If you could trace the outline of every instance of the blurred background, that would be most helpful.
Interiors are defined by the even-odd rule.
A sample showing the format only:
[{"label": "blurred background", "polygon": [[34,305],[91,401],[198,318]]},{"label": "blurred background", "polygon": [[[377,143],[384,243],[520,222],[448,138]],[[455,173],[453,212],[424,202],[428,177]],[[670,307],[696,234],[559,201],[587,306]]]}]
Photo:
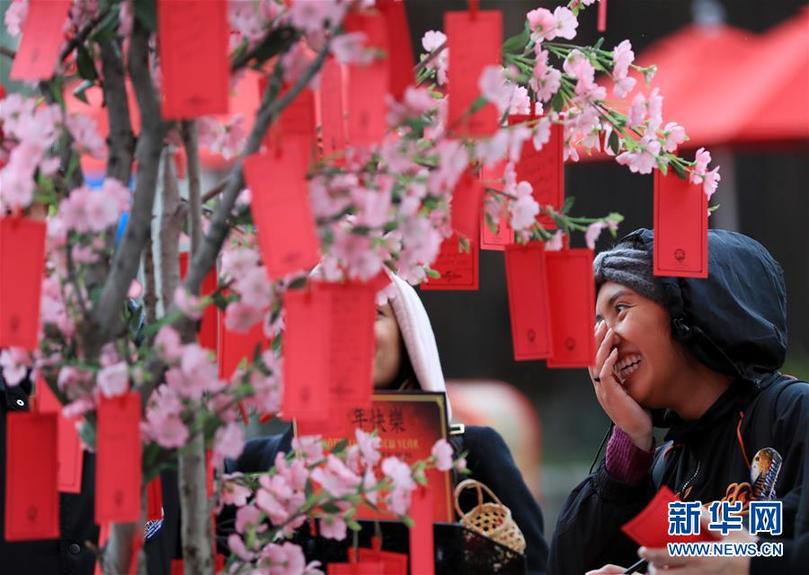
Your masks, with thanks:
[{"label": "blurred background", "polygon": [[[604,48],[609,49],[629,38],[639,63],[660,65],[657,80],[664,96],[663,119],[682,124],[693,140],[681,149],[690,158],[698,146],[708,147],[723,178],[713,202],[722,206],[710,219],[711,226],[738,230],[762,242],[784,267],[788,289],[790,344],[785,372],[809,380],[809,235],[806,228],[809,217],[809,10],[802,0],[611,0],[608,5]],[[480,289],[476,292],[430,291],[421,294],[433,323],[457,421],[493,426],[506,438],[528,483],[544,507],[546,534],[552,533],[558,512],[568,493],[586,475],[609,424],[596,401],[586,370],[547,369],[543,362],[515,362],[513,358],[502,252],[480,252]],[[652,227],[652,175],[638,175],[610,160],[584,160],[565,166],[566,194],[575,197],[574,215],[601,216],[615,210],[625,216],[618,237],[638,227]],[[405,0],[416,58],[421,51],[420,39],[427,30],[442,30],[444,11],[467,9],[465,0]],[[552,9],[564,2],[531,0],[483,0],[480,8],[502,10],[506,37],[521,32],[527,11],[542,6]],[[582,12],[575,43],[592,44],[601,35],[596,32],[597,3]],[[202,155],[207,168],[202,189],[209,189],[224,173],[226,162]],[[256,109],[258,97],[255,87],[234,92],[232,108]],[[14,92],[23,87],[8,81],[8,62],[0,59],[0,81]],[[102,182],[103,166],[86,165],[88,181]],[[90,95],[100,121],[105,121],[98,94]],[[607,249],[613,241],[605,232],[596,249]],[[251,433],[268,433],[280,427],[273,425],[253,428]],[[15,45],[1,26],[0,39],[5,47]],[[9,6],[8,0],[0,0],[0,14]],[[572,245],[584,245],[580,233]]]}]

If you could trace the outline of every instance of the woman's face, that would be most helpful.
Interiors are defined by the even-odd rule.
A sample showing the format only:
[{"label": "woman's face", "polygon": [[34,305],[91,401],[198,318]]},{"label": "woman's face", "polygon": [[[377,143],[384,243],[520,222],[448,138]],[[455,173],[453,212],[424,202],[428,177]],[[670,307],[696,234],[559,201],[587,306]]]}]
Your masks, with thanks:
[{"label": "woman's face", "polygon": [[390,303],[377,307],[377,315],[374,327],[376,347],[373,368],[373,383],[375,389],[386,389],[392,385],[400,369],[402,362],[402,336],[394,313]]},{"label": "woman's face", "polygon": [[622,382],[628,394],[643,407],[652,408],[670,407],[671,384],[677,371],[683,364],[683,352],[672,338],[669,315],[662,306],[623,285],[606,281],[599,290],[596,305],[596,322],[605,321],[615,334],[615,346],[619,350],[615,369],[618,380]]}]

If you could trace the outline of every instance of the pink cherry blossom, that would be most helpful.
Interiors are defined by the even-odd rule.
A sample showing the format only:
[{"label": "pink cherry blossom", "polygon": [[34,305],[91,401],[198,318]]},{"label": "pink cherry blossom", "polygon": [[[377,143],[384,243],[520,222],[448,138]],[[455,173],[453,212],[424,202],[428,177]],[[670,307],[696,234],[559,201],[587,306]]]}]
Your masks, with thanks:
[{"label": "pink cherry blossom", "polygon": [[708,171],[704,176],[703,189],[709,200],[716,191],[721,180],[721,176],[718,171],[719,169],[719,165],[712,170]]},{"label": "pink cherry blossom", "polygon": [[373,51],[366,48],[367,40],[367,35],[362,32],[352,32],[337,36],[332,42],[330,46],[331,52],[338,61],[343,64],[355,64],[366,65],[373,62],[374,56]]},{"label": "pink cherry blossom", "polygon": [[[441,86],[447,83],[448,59],[449,51],[446,47],[426,65],[430,69],[435,70],[437,85]],[[443,45],[447,43],[447,37],[443,32],[430,30],[425,33],[421,41],[423,49],[429,53],[431,53]]]},{"label": "pink cherry blossom", "polygon": [[516,185],[515,190],[517,199],[511,202],[508,207],[510,215],[510,223],[515,232],[529,228],[534,224],[536,216],[539,214],[540,208],[533,196],[533,190],[531,184],[526,181],[521,181]]},{"label": "pink cherry blossom", "polygon": [[638,142],[639,150],[631,152],[624,152],[616,157],[616,160],[619,164],[628,166],[632,173],[649,174],[657,164],[657,158],[660,152],[661,148],[660,142],[648,133]]},{"label": "pink cherry blossom", "polygon": [[530,28],[535,34],[539,40],[551,40],[556,37],[556,20],[553,14],[548,9],[542,8],[538,8],[527,13],[527,18]]},{"label": "pink cherry blossom", "polygon": [[200,297],[191,295],[184,287],[180,286],[175,290],[174,299],[174,303],[185,316],[194,320],[200,320],[204,311],[204,305]]},{"label": "pink cherry blossom", "polygon": [[549,52],[541,49],[541,44],[537,44],[535,49],[536,55],[532,78],[529,83],[536,93],[541,102],[547,102],[555,95],[561,84],[561,72],[548,64]]},{"label": "pink cherry blossom", "polygon": [[303,436],[292,439],[292,449],[302,457],[304,462],[308,465],[312,465],[324,459],[324,453],[322,441],[320,436]]},{"label": "pink cherry blossom", "polygon": [[11,386],[15,386],[24,380],[31,364],[32,359],[26,350],[12,347],[0,351],[0,370],[6,383]]},{"label": "pink cherry blossom", "polygon": [[232,422],[216,430],[214,437],[213,446],[213,460],[217,466],[221,462],[226,458],[235,460],[242,452],[245,441],[244,430],[241,425]]},{"label": "pink cherry blossom", "polygon": [[171,325],[164,325],[159,331],[154,341],[155,349],[160,357],[166,362],[173,363],[179,360],[182,355],[182,342],[179,334]]},{"label": "pink cherry blossom", "polygon": [[226,279],[230,279],[235,280],[245,275],[259,264],[259,256],[256,250],[241,246],[234,247],[224,247],[221,260],[220,274]]},{"label": "pink cherry blossom", "polygon": [[550,239],[546,240],[544,243],[546,251],[558,251],[563,248],[564,240],[564,236],[562,231],[558,230],[552,235]]},{"label": "pink cherry blossom", "polygon": [[319,467],[312,471],[311,476],[312,480],[321,485],[325,491],[334,497],[341,498],[355,491],[357,487],[361,482],[361,478],[347,467],[345,463],[330,453],[327,457],[326,465]]},{"label": "pink cherry blossom", "polygon": [[237,533],[233,533],[228,536],[228,546],[231,551],[240,558],[245,561],[252,561],[256,554],[248,550],[242,538]]},{"label": "pink cherry blossom", "polygon": [[696,153],[694,166],[691,168],[690,182],[697,184],[702,183],[709,163],[711,162],[711,153],[703,148],[699,148]]},{"label": "pink cherry blossom", "polygon": [[[238,498],[234,498],[234,504],[241,507],[236,514],[235,528],[238,533],[244,533],[250,526],[255,527],[259,526],[262,518],[260,510],[253,505],[248,505],[240,506],[239,502],[243,499],[239,496]],[[241,486],[234,482],[227,482],[234,486],[234,494],[236,489],[246,491],[244,499],[246,502],[247,496],[252,492],[248,489]]]},{"label": "pink cherry blossom", "polygon": [[168,386],[158,386],[150,399],[146,412],[146,421],[142,423],[142,430],[145,438],[153,440],[161,446],[168,449],[178,448],[185,444],[189,436],[189,432],[181,418],[182,406],[175,392]]},{"label": "pink cherry blossom", "polygon": [[242,532],[245,530],[239,528],[239,520],[238,513],[245,509],[251,510],[255,515],[255,519],[258,519],[260,513],[255,507],[247,506],[248,498],[252,495],[252,491],[248,488],[235,481],[224,480],[220,494],[221,503],[228,505],[234,505],[241,508],[237,514],[236,527],[238,532]]},{"label": "pink cherry blossom", "polygon": [[347,6],[347,3],[334,0],[297,0],[291,4],[289,11],[289,18],[293,26],[307,33],[319,33],[327,22],[332,28],[339,23]]},{"label": "pink cherry blossom", "polygon": [[636,84],[636,79],[628,76],[629,67],[633,62],[635,56],[629,40],[625,40],[613,49],[613,65],[612,78],[615,83],[614,88],[614,92],[617,97],[622,98],[629,94]]},{"label": "pink cherry blossom", "polygon": [[685,142],[688,138],[684,128],[675,122],[668,122],[663,129],[663,134],[665,141],[662,148],[667,152],[673,153],[681,143]]},{"label": "pink cherry blossom", "polygon": [[86,154],[96,158],[101,159],[105,157],[107,152],[107,148],[105,143],[99,132],[95,121],[89,116],[82,114],[69,114],[65,120],[65,125],[74,139],[73,148],[81,154]]},{"label": "pink cherry blossom", "polygon": [[12,0],[11,4],[6,9],[4,17],[4,22],[7,30],[10,36],[15,37],[20,36],[23,24],[27,15],[28,7],[28,0]]},{"label": "pink cherry blossom", "polygon": [[104,368],[99,371],[97,380],[99,389],[104,396],[108,397],[112,397],[124,394],[127,390],[129,386],[129,381],[128,368],[126,362],[120,362]]},{"label": "pink cherry blossom", "polygon": [[268,575],[309,575],[311,567],[306,562],[303,552],[300,547],[288,542],[281,544],[270,544],[261,551],[262,562],[267,561],[269,565],[267,572]]},{"label": "pink cherry blossom", "polygon": [[361,429],[357,428],[355,431],[356,440],[365,463],[370,466],[374,466],[382,459],[379,451],[381,444],[381,437],[372,435],[365,432]]},{"label": "pink cherry blossom", "polygon": [[347,526],[345,522],[341,517],[334,515],[327,515],[319,520],[320,535],[325,538],[332,539],[340,541],[345,539],[347,531]]},{"label": "pink cherry blossom", "polygon": [[263,319],[263,311],[240,301],[231,301],[228,305],[225,311],[225,329],[238,333],[246,333],[255,325]]},{"label": "pink cherry blossom", "polygon": [[440,471],[447,471],[451,469],[453,464],[453,450],[449,443],[443,439],[439,439],[434,445],[431,451],[431,455],[435,460],[435,466]]},{"label": "pink cherry blossom", "polygon": [[544,145],[550,141],[551,133],[551,120],[547,117],[543,117],[538,121],[533,134],[532,142],[534,147],[537,151],[541,150]]}]

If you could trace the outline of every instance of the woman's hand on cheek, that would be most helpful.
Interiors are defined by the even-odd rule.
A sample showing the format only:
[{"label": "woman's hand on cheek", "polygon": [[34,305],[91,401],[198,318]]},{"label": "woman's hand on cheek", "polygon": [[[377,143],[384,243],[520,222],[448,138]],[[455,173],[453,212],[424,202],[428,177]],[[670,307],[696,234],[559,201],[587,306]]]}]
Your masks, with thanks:
[{"label": "woman's hand on cheek", "polygon": [[605,321],[600,321],[595,328],[595,332],[597,349],[594,366],[589,369],[597,399],[604,410],[613,422],[628,435],[636,446],[646,451],[652,448],[652,422],[650,414],[628,394],[617,378],[614,369],[615,365],[618,360],[618,351],[615,345],[615,336],[613,332],[607,325]]}]

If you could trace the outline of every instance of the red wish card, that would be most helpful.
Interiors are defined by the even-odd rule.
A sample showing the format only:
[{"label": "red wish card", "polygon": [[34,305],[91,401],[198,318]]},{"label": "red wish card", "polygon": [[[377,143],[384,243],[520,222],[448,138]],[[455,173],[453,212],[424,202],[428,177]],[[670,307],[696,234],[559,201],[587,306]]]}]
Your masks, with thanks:
[{"label": "red wish card", "polygon": [[420,287],[423,290],[465,290],[476,291],[479,287],[479,253],[476,241],[470,241],[469,252],[462,252],[458,247],[458,236],[454,234],[442,242],[438,258],[430,265],[433,269],[440,273],[441,277],[422,283]]},{"label": "red wish card", "polygon": [[[387,58],[380,58],[367,65],[353,64],[348,67],[348,93],[347,97],[348,117],[347,129],[348,143],[353,146],[369,146],[380,142],[386,133],[387,97],[390,90],[389,65]],[[390,53],[385,18],[382,14],[365,13],[361,14],[353,13],[346,19],[345,27],[348,32],[363,32],[366,36],[366,47]]]},{"label": "red wish card", "polygon": [[[505,246],[513,243],[514,234],[510,224],[510,217],[505,201],[501,206],[497,228],[493,232],[486,223],[486,214],[485,209],[481,211],[480,238],[480,249],[484,250],[503,251]],[[493,189],[502,192],[505,162],[503,161],[490,168],[483,166],[481,173],[481,183],[484,189]]]},{"label": "red wish card", "polygon": [[379,0],[376,5],[384,14],[389,44],[392,48],[387,54],[389,62],[390,84],[390,92],[397,100],[401,100],[407,87],[415,83],[414,70],[415,66],[404,0]]},{"label": "red wish card", "polygon": [[451,202],[451,221],[454,231],[472,240],[477,239],[479,234],[480,217],[483,188],[480,181],[469,167],[462,175],[454,189]]},{"label": "red wish card", "polygon": [[433,502],[432,488],[429,484],[417,488],[412,494],[411,505],[409,515],[415,525],[409,529],[411,574],[416,575],[434,575],[434,537],[432,515]]},{"label": "red wish card", "polygon": [[286,419],[296,418],[303,421],[321,421],[327,418],[330,406],[323,400],[328,394],[328,389],[331,379],[329,360],[331,337],[330,329],[331,323],[331,299],[328,294],[320,290],[287,290],[284,295],[285,327],[283,343],[284,387],[281,411]]},{"label": "red wish card", "polygon": [[562,368],[586,367],[591,365],[595,352],[595,344],[592,325],[595,317],[594,302],[595,298],[592,266],[593,252],[588,249],[564,249],[559,252],[545,252],[548,286],[548,302],[551,320],[552,353],[548,358],[547,367]]},{"label": "red wish card", "polygon": [[130,392],[123,395],[110,398],[100,397],[97,413],[98,420],[97,437],[95,519],[98,524],[105,522],[127,522],[139,520],[142,477],[141,473],[140,396],[137,392]]},{"label": "red wish card", "polygon": [[[307,87],[302,90],[281,113],[276,123],[272,125],[265,135],[263,143],[268,148],[278,147],[283,139],[285,145],[292,138],[300,141],[301,147],[305,154],[304,159],[307,165],[313,159],[316,146],[316,103],[315,92]],[[267,77],[262,77],[259,81],[259,91],[263,94],[268,88],[269,82]],[[281,96],[289,89],[288,85],[281,93]]]},{"label": "red wish card", "polygon": [[66,418],[61,414],[62,405],[44,380],[40,377],[36,382],[36,393],[35,410],[40,413],[52,413],[57,415],[58,435],[58,460],[57,483],[59,492],[72,493],[79,493],[81,489],[83,462],[83,450],[74,421]]},{"label": "red wish card", "polygon": [[335,58],[328,58],[324,64],[321,72],[319,94],[319,98],[321,133],[324,155],[334,154],[344,148],[346,143],[346,135],[345,112],[343,97],[344,82],[342,66]]},{"label": "red wish card", "polygon": [[48,79],[53,75],[62,45],[66,42],[63,30],[72,0],[29,0],[20,44],[13,61],[9,76],[10,80],[25,81],[32,81]]},{"label": "red wish card", "polygon": [[654,171],[654,247],[653,251],[654,275],[708,278],[708,200],[700,184],[692,184],[676,175],[673,171],[664,176],[658,169]]},{"label": "red wish card", "polygon": [[162,114],[165,119],[193,118],[205,115],[226,114],[228,110],[229,77],[227,3],[223,0],[186,0],[181,2],[170,0],[158,0],[158,39],[161,70]]},{"label": "red wish card", "polygon": [[382,564],[382,567],[378,575],[407,575],[408,560],[408,556],[405,554],[381,550],[381,543],[379,539],[375,537],[372,541],[372,549],[359,548],[359,557],[361,561],[377,562]]},{"label": "red wish card", "polygon": [[470,113],[473,106],[481,95],[479,87],[479,81],[484,68],[489,65],[501,65],[502,26],[502,16],[499,10],[478,11],[473,15],[468,11],[446,12],[444,17],[445,29],[447,37],[449,78],[448,83],[448,94],[449,104],[447,125],[450,134],[459,137],[490,136],[497,130],[499,123],[498,113],[494,104],[486,103],[474,113]]},{"label": "red wish card", "polygon": [[674,542],[714,541],[720,539],[717,535],[704,528],[700,529],[700,535],[669,535],[669,503],[679,501],[678,497],[670,489],[664,485],[646,507],[636,516],[622,527],[623,532],[641,546],[649,548],[661,548],[666,547],[667,543]]},{"label": "red wish card", "polygon": [[356,562],[342,563],[327,563],[327,575],[380,575],[384,573],[384,566],[381,562],[361,560]]},{"label": "red wish card", "polygon": [[[550,139],[538,152],[530,140],[525,142],[522,147],[520,158],[515,167],[517,181],[526,181],[531,184],[533,191],[532,195],[543,209],[549,205],[559,212],[562,208],[564,203],[564,180],[563,145],[564,141],[563,126],[552,123]],[[554,220],[542,212],[537,221],[545,228],[555,228]],[[529,120],[532,116],[514,115],[509,118],[510,124],[517,124]]]},{"label": "red wish card", "polygon": [[19,347],[31,350],[36,349],[38,341],[41,286],[44,274],[46,222],[18,217],[0,217],[0,348],[11,347]]},{"label": "red wish card", "polygon": [[536,242],[525,245],[510,245],[505,248],[505,262],[512,334],[515,360],[532,360],[548,358],[551,354],[550,313],[548,302],[548,295],[544,243]]},{"label": "red wish card", "polygon": [[292,273],[304,271],[315,266],[320,260],[319,242],[309,199],[308,187],[305,175],[304,153],[299,143],[289,141],[282,149],[278,148],[268,153],[249,156],[244,163],[245,178],[251,191],[251,209],[256,227],[263,261],[271,277],[277,279]]},{"label": "red wish card", "polygon": [[[294,421],[295,436],[321,435],[326,446],[331,449],[342,439],[354,443],[356,428],[368,433],[376,431],[382,440],[380,451],[382,457],[395,456],[410,464],[429,457],[435,441],[448,438],[446,407],[446,396],[442,393],[430,393],[386,392],[373,394],[371,408],[356,408],[350,407],[329,411],[330,417],[337,421],[324,430],[321,421]],[[453,515],[451,492],[451,479],[449,473],[431,469],[426,471],[427,480],[433,487],[433,520],[438,521],[452,521]],[[385,509],[384,503],[379,503],[378,510],[362,507],[357,514],[357,519],[396,519],[395,515]],[[341,432],[333,432],[331,428],[339,428]]]},{"label": "red wish card", "polygon": [[[199,325],[198,336],[200,346],[213,351],[217,351],[217,317],[218,315],[216,306],[210,305],[205,308]],[[215,266],[204,278],[200,287],[200,296],[209,296],[216,291],[218,278]],[[184,280],[187,274],[189,259],[190,255],[187,251],[180,254],[180,277]]]},{"label": "red wish card", "polygon": [[262,322],[257,323],[246,333],[240,333],[227,330],[224,324],[223,314],[219,314],[218,347],[217,353],[219,366],[219,377],[228,380],[233,374],[243,359],[247,359],[248,363],[252,362],[257,346],[264,350],[268,347],[269,341],[264,335]]},{"label": "red wish card", "polygon": [[6,423],[6,452],[5,537],[7,541],[54,539],[59,537],[59,499],[57,485],[58,426],[56,413],[8,412]]},{"label": "red wish card", "polygon": [[147,490],[147,520],[160,520],[163,516],[162,487],[160,476],[157,476],[148,483]]}]

